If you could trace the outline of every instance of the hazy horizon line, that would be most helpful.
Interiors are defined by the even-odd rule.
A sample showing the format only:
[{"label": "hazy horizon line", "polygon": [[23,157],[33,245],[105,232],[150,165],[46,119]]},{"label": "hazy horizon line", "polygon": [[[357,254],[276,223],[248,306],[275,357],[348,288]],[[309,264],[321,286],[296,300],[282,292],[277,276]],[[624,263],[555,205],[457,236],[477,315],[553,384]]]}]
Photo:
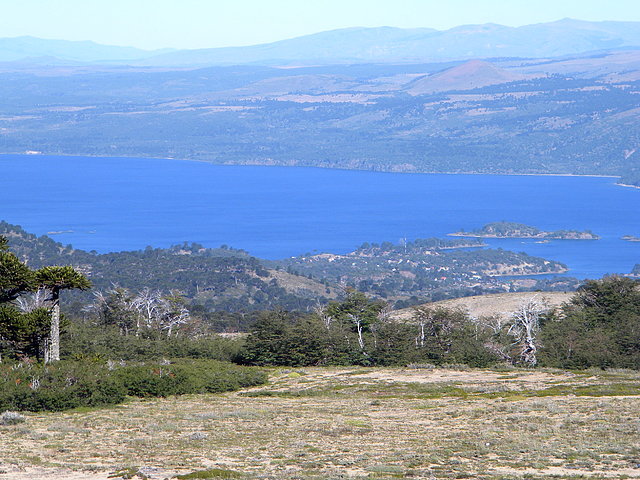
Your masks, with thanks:
[{"label": "hazy horizon line", "polygon": [[310,33],[282,38],[275,40],[266,42],[237,45],[217,46],[186,48],[167,46],[155,48],[144,48],[129,44],[107,43],[103,43],[91,39],[77,40],[73,40],[66,38],[44,37],[33,35],[1,36],[0,40],[11,39],[29,38],[48,41],[56,41],[76,43],[90,43],[101,46],[121,48],[129,48],[147,52],[165,51],[169,50],[174,51],[190,51],[197,50],[242,48],[263,45],[268,45],[290,40],[312,36],[330,32],[344,31],[349,30],[369,30],[386,28],[400,30],[430,30],[436,32],[445,32],[463,27],[474,27],[491,25],[494,26],[516,29],[529,26],[550,24],[557,23],[564,21],[571,21],[589,23],[640,23],[639,21],[607,20],[587,20],[571,17],[564,17],[555,20],[544,22],[527,23],[518,25],[509,25],[491,22],[479,23],[463,23],[449,28],[441,29],[426,26],[422,27],[401,27],[389,25],[367,26],[354,26],[315,31]]}]

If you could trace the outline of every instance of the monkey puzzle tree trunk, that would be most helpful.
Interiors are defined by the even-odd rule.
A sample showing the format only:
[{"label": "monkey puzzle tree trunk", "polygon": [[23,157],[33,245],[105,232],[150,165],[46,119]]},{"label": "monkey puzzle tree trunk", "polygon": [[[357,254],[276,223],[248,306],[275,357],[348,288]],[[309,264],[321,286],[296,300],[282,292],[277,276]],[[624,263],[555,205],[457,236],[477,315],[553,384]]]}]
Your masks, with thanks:
[{"label": "monkey puzzle tree trunk", "polygon": [[59,294],[59,289],[55,288],[52,290],[51,303],[52,301],[51,311],[51,324],[49,337],[45,341],[44,361],[47,363],[60,360],[60,317]]},{"label": "monkey puzzle tree trunk", "polygon": [[51,295],[49,301],[51,302],[50,313],[50,331],[48,337],[44,340],[43,351],[43,355],[45,363],[60,360],[60,313],[59,298],[61,289],[88,289],[91,285],[88,279],[69,266],[51,266],[42,268],[36,272],[36,276],[39,286],[50,291]]}]

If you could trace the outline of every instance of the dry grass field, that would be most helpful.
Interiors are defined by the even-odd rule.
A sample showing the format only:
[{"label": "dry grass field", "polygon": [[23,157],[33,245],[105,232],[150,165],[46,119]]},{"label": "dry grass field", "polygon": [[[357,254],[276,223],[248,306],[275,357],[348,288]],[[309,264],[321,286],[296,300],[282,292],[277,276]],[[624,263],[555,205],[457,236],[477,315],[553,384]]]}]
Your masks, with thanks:
[{"label": "dry grass field", "polygon": [[[534,298],[551,308],[558,307],[569,301],[575,292],[517,292],[515,293],[501,293],[457,298],[424,304],[423,306],[436,308],[441,307],[449,309],[460,309],[466,312],[472,317],[477,317],[497,315],[506,319],[523,304],[532,298]],[[414,313],[413,307],[392,311],[391,317],[395,319],[405,321],[410,319]]]},{"label": "dry grass field", "polygon": [[497,479],[526,478],[640,478],[640,373],[628,371],[483,370],[457,369],[307,368],[296,370],[273,370],[270,384],[240,392],[217,395],[198,395],[148,400],[132,400],[118,407],[61,413],[27,414],[25,423],[0,427],[0,480],[50,479],[71,480],[121,478],[163,479],[198,472],[183,478],[311,479],[462,478]]}]

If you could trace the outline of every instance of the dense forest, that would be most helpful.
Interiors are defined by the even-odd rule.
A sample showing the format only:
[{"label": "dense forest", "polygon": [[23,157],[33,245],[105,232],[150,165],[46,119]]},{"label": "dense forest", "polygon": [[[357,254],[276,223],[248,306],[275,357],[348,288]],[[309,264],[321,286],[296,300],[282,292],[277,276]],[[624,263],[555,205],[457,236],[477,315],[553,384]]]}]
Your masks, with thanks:
[{"label": "dense forest", "polygon": [[[563,272],[566,267],[560,263],[511,251],[483,249],[483,243],[473,240],[418,239],[397,245],[388,242],[364,244],[355,251],[346,255],[323,254],[270,261],[252,257],[244,251],[225,246],[211,249],[190,242],[163,249],[148,247],[144,250],[103,254],[75,249],[70,245],[65,246],[46,236],[38,237],[17,226],[0,221],[0,235],[6,236],[12,249],[19,258],[36,268],[51,264],[72,266],[87,275],[97,291],[106,292],[114,286],[130,291],[133,296],[145,288],[167,292],[175,290],[188,300],[191,309],[201,312],[222,327],[224,317],[228,317],[230,325],[238,325],[238,313],[247,313],[278,308],[307,311],[338,297],[346,287],[357,288],[371,295],[391,301],[398,308],[431,300],[522,289],[571,290],[577,286],[577,280],[569,278],[529,280],[523,284],[517,277],[502,278],[506,275],[520,275]],[[83,305],[91,301],[93,294],[86,292],[70,292],[68,308],[78,315]]]},{"label": "dense forest", "polygon": [[[302,277],[291,274],[268,271],[259,259],[249,256],[246,252],[225,246],[214,249],[207,249],[198,244],[186,243],[166,249],[156,249],[149,247],[144,250],[103,254],[75,249],[70,245],[64,246],[46,236],[38,237],[25,231],[19,227],[0,221],[0,235],[6,236],[12,249],[20,259],[35,267],[52,264],[73,266],[90,278],[96,290],[105,291],[116,285],[121,288],[139,291],[145,288],[165,291],[176,290],[206,311],[250,311],[268,309],[277,306],[294,310],[311,308],[316,302],[335,297],[335,292],[330,288]],[[76,294],[71,297],[82,304],[90,300],[90,294]]]}]

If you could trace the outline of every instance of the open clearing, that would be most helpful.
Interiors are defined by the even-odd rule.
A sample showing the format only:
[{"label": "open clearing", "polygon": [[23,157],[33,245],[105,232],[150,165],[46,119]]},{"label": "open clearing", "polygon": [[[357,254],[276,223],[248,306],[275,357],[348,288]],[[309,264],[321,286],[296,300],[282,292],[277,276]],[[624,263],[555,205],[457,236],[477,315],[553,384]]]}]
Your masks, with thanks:
[{"label": "open clearing", "polygon": [[636,372],[592,370],[578,373],[550,370],[399,369],[373,368],[308,368],[292,370],[273,370],[270,384],[241,392],[217,395],[196,395],[148,400],[132,400],[121,406],[88,411],[27,415],[26,423],[0,427],[0,480],[52,479],[65,480],[136,478],[162,479],[201,470],[217,468],[229,479],[237,472],[241,478],[324,479],[353,478],[469,478],[493,479],[522,478],[640,478],[640,374]]}]

